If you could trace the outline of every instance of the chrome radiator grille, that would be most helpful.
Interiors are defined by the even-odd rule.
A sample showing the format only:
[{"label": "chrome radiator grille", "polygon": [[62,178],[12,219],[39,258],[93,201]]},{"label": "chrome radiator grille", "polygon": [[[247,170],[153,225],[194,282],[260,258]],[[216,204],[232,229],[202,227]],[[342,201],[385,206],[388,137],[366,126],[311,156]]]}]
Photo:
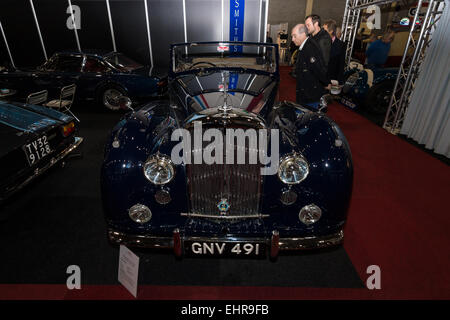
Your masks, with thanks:
[{"label": "chrome radiator grille", "polygon": [[[188,190],[190,194],[191,213],[200,215],[233,218],[231,217],[255,216],[259,214],[262,183],[262,179],[260,171],[261,166],[258,164],[214,164],[210,165],[204,164],[192,164],[187,166],[188,182]],[[229,206],[228,212],[219,212],[218,205],[224,199]]]}]

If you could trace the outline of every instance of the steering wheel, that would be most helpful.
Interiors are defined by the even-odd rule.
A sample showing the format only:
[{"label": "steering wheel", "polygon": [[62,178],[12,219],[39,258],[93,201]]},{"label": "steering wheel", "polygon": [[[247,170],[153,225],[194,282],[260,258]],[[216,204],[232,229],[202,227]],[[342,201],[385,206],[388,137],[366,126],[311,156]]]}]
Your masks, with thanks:
[{"label": "steering wheel", "polygon": [[194,67],[198,65],[203,64],[209,65],[213,67],[217,67],[214,63],[206,61],[201,61],[197,62],[191,65],[188,69],[189,70],[190,70]]}]

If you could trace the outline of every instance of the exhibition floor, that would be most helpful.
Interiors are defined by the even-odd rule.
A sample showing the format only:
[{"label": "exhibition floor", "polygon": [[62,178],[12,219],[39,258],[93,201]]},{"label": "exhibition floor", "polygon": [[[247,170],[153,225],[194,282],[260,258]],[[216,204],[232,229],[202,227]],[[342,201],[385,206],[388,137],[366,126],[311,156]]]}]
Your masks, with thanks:
[{"label": "exhibition floor", "polygon": [[[328,113],[342,129],[351,147],[354,165],[354,187],[343,247],[328,250],[282,254],[276,263],[265,260],[189,259],[177,261],[169,251],[136,251],[141,260],[140,268],[138,298],[149,299],[341,299],[436,298],[450,298],[450,277],[448,270],[450,259],[448,253],[450,218],[447,214],[446,198],[450,193],[450,172],[448,166],[396,136],[391,135],[362,116],[339,104],[332,104]],[[81,120],[81,134],[85,139],[82,158],[68,160],[65,168],[55,168],[9,201],[0,211],[0,233],[2,238],[0,272],[0,299],[125,299],[133,297],[117,282],[118,250],[107,243],[101,203],[99,174],[104,146],[108,132],[121,115],[75,107],[73,110]],[[282,69],[280,100],[292,100],[295,96],[295,80],[288,75],[289,67]],[[69,291],[66,287],[66,268],[70,265],[77,265],[81,267],[82,289]],[[381,268],[381,290],[369,290],[364,286],[369,275],[365,272],[371,264]]]}]

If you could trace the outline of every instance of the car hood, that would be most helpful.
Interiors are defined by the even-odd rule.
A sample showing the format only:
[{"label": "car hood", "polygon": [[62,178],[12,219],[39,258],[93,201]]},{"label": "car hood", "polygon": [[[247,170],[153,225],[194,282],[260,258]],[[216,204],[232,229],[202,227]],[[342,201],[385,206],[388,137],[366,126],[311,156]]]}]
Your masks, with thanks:
[{"label": "car hood", "polygon": [[23,145],[29,140],[37,136],[48,128],[65,123],[75,120],[73,118],[60,112],[40,106],[24,104],[13,102],[9,102],[7,103],[0,101],[0,157]]},{"label": "car hood", "polygon": [[4,103],[6,102],[0,102],[0,122],[1,124],[23,132],[35,132],[43,129],[46,127],[60,124],[70,122],[73,118],[57,111],[40,106],[24,104],[12,102]]},{"label": "car hood", "polygon": [[25,134],[21,130],[11,127],[0,122],[0,136],[2,137],[0,140],[0,158],[7,154],[12,150],[25,144],[29,136]]}]

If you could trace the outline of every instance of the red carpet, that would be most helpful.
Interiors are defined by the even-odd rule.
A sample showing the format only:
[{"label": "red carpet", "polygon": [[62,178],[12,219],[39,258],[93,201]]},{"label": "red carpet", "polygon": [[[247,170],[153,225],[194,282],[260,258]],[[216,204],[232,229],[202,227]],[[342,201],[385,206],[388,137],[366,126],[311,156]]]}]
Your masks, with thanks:
[{"label": "red carpet", "polygon": [[[450,235],[450,219],[447,201],[450,196],[450,170],[445,164],[395,136],[391,135],[365,118],[338,104],[330,106],[328,115],[338,123],[349,141],[353,156],[355,174],[353,195],[347,224],[345,230],[346,237],[344,247],[364,283],[368,276],[365,271],[369,265],[378,265],[381,269],[381,290],[355,289],[257,287],[143,286],[139,287],[138,297],[142,299],[450,299],[450,257],[449,253]],[[125,299],[133,297],[121,286],[85,286],[79,291],[68,291],[64,285],[0,285],[0,299]],[[295,100],[295,80],[288,75],[290,68],[281,68],[280,100]]]},{"label": "red carpet", "polygon": [[[450,298],[450,257],[449,253],[450,237],[450,218],[446,200],[450,194],[450,171],[448,166],[399,138],[388,133],[368,120],[339,104],[330,106],[328,115],[336,121],[348,139],[352,151],[354,166],[354,186],[348,221],[345,229],[346,237],[344,247],[363,281],[367,278],[366,267],[373,264],[380,266],[382,291],[374,292],[375,298]],[[281,70],[282,86],[280,93],[280,100],[295,100],[295,80],[288,75],[289,69],[285,68]]]}]

